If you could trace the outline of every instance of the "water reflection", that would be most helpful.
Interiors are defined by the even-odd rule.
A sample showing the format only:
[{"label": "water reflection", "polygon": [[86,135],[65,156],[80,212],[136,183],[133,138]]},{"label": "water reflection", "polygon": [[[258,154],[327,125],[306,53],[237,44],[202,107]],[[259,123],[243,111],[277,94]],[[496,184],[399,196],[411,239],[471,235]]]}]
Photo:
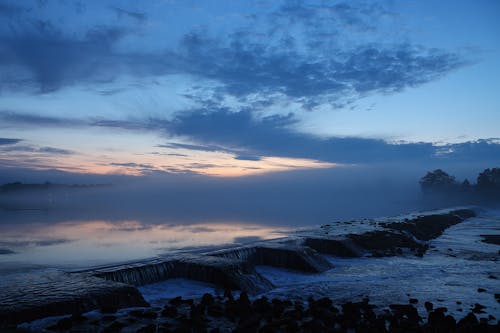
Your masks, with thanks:
[{"label": "water reflection", "polygon": [[261,239],[266,239],[280,237],[290,229],[285,227],[273,227],[246,222],[228,221],[217,223],[212,222],[192,224],[150,224],[135,220],[108,221],[100,220],[90,221],[70,221],[52,224],[42,223],[16,224],[0,224],[0,248],[6,252],[0,256],[0,263],[38,264],[58,267],[71,268],[148,258],[175,251],[231,244],[240,244]]}]

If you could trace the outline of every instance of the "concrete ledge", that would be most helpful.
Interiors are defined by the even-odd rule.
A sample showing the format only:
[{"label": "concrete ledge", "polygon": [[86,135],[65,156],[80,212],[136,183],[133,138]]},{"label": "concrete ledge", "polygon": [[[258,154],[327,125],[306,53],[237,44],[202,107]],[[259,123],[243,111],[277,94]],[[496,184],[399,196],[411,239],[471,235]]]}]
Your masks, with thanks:
[{"label": "concrete ledge", "polygon": [[242,260],[252,265],[264,265],[314,273],[325,271],[332,268],[331,264],[317,253],[314,249],[306,246],[286,244],[279,242],[270,242],[254,245],[235,248],[234,249],[222,250],[206,253],[207,256],[211,256],[237,259]]}]

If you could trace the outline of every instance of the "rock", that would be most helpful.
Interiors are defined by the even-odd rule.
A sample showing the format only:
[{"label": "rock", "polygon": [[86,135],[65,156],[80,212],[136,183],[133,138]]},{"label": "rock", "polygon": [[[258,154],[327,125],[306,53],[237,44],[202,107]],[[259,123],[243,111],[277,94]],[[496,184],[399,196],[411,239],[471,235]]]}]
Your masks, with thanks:
[{"label": "rock", "polygon": [[330,298],[326,297],[316,300],[312,300],[309,305],[311,307],[318,307],[327,308],[331,307],[333,303]]},{"label": "rock", "polygon": [[482,288],[478,288],[477,291],[479,293],[486,292],[486,289]]},{"label": "rock", "polygon": [[180,306],[183,302],[182,303],[182,298],[183,297],[180,296],[176,297],[170,300],[169,303],[175,306]]},{"label": "rock", "polygon": [[214,304],[212,304],[207,307],[207,314],[210,316],[218,318],[223,316],[224,314],[224,310],[222,306],[216,303]]},{"label": "rock", "polygon": [[224,293],[224,297],[230,300],[233,300],[234,299],[232,293],[230,289],[225,289]]},{"label": "rock", "polygon": [[137,332],[138,333],[156,333],[156,325],[154,324],[151,324],[144,326],[138,329]]},{"label": "rock", "polygon": [[205,308],[201,305],[191,305],[189,315],[190,318],[193,319],[200,321],[203,320],[205,312],[204,309]]},{"label": "rock", "polygon": [[201,304],[206,305],[210,305],[214,303],[214,299],[212,295],[208,293],[206,293],[202,296],[201,303]]},{"label": "rock", "polygon": [[260,326],[260,316],[254,314],[240,321],[237,327],[236,328],[235,332],[257,332]]},{"label": "rock", "polygon": [[440,311],[433,311],[429,313],[428,318],[428,325],[433,328],[436,329],[441,328],[444,323],[445,319],[445,317],[444,312]]},{"label": "rock", "polygon": [[171,306],[165,305],[161,313],[162,316],[165,317],[170,317],[172,318],[176,316],[178,312],[176,307],[175,306]]},{"label": "rock", "polygon": [[54,326],[49,327],[49,330],[64,331],[70,330],[73,325],[73,324],[72,320],[68,317],[60,319]]},{"label": "rock", "polygon": [[460,328],[469,327],[477,325],[479,323],[477,317],[471,312],[465,316],[465,317],[460,320],[459,319],[458,326]]},{"label": "rock", "polygon": [[268,313],[272,311],[272,307],[268,300],[265,296],[263,296],[258,299],[254,301],[252,307],[255,312],[263,314],[264,313]]},{"label": "rock", "polygon": [[104,333],[117,333],[121,332],[122,328],[124,328],[126,325],[123,323],[118,321],[114,321],[114,322],[104,328],[101,332]]},{"label": "rock", "polygon": [[241,292],[238,302],[239,302],[239,304],[246,306],[250,306],[250,301],[247,293],[245,292]]},{"label": "rock", "polygon": [[486,308],[486,307],[478,303],[475,303],[474,308],[473,306],[472,312],[477,314],[484,313],[486,313],[482,310]]},{"label": "rock", "polygon": [[116,306],[110,305],[108,304],[101,307],[100,312],[104,314],[113,314],[117,312],[117,310]]},{"label": "rock", "polygon": [[410,304],[417,304],[419,302],[418,299],[414,298],[410,298],[409,301]]},{"label": "rock", "polygon": [[426,301],[424,304],[425,309],[429,312],[433,310],[433,303]]},{"label": "rock", "polygon": [[313,333],[318,332],[324,332],[326,328],[325,324],[321,321],[317,319],[312,319],[308,321],[307,321],[301,325],[303,326],[301,327],[304,332],[309,332]]}]

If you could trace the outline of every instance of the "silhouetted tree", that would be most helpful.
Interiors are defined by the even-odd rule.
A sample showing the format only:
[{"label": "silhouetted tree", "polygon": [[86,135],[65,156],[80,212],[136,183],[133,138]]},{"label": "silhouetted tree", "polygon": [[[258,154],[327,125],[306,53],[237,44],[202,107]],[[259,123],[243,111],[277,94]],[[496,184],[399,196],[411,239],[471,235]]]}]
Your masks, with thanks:
[{"label": "silhouetted tree", "polygon": [[479,174],[477,178],[477,187],[479,191],[483,194],[490,195],[500,195],[500,168],[488,168]]},{"label": "silhouetted tree", "polygon": [[462,192],[467,193],[471,191],[472,190],[472,186],[469,181],[470,180],[466,179],[462,182],[461,187]]},{"label": "silhouetted tree", "polygon": [[421,188],[423,192],[447,192],[453,190],[457,188],[458,184],[455,179],[455,177],[451,176],[442,170],[441,169],[437,169],[428,173],[423,177],[419,181]]}]

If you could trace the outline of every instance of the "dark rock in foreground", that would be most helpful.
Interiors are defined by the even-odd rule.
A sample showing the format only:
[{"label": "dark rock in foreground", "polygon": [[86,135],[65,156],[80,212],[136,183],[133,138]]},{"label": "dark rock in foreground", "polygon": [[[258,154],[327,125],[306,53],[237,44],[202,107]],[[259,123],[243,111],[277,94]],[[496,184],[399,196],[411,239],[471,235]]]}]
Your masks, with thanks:
[{"label": "dark rock in foreground", "polygon": [[224,298],[206,294],[198,301],[176,297],[162,307],[129,310],[111,318],[101,311],[101,318],[91,321],[85,320],[85,316],[73,316],[60,319],[53,324],[49,324],[48,329],[61,331],[90,332],[258,332],[438,332],[442,333],[453,332],[498,332],[500,325],[491,315],[487,320],[480,319],[472,312],[459,319],[447,314],[447,308],[428,308],[427,318],[422,318],[412,304],[391,304],[383,311],[370,303],[368,299],[357,302],[349,302],[342,304],[336,304],[329,298],[310,299],[306,302],[281,299],[269,299],[263,296],[252,302],[244,292],[235,300],[229,292]]},{"label": "dark rock in foreground", "polygon": [[494,244],[496,245],[500,245],[500,235],[482,235],[480,236],[484,239],[482,241],[486,243]]}]

